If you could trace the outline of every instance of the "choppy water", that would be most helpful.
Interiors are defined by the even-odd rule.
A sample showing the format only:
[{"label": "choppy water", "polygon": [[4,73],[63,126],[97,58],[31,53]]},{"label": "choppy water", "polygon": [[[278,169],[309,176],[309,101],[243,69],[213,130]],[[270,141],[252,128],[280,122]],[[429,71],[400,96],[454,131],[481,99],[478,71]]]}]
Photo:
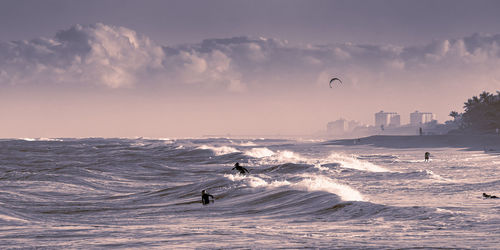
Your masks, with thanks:
[{"label": "choppy water", "polygon": [[[473,248],[498,248],[500,244],[500,199],[482,199],[482,192],[500,195],[500,156],[481,152],[445,148],[431,149],[431,162],[423,162],[423,149],[385,149],[366,146],[336,146],[317,141],[214,139],[155,140],[141,139],[83,139],[25,140],[0,140],[0,248],[32,247],[61,248],[255,248],[412,248],[416,247]],[[204,206],[200,202],[201,189],[207,189],[216,199],[214,203]],[[230,170],[237,161],[250,170],[250,175],[242,176]]]}]

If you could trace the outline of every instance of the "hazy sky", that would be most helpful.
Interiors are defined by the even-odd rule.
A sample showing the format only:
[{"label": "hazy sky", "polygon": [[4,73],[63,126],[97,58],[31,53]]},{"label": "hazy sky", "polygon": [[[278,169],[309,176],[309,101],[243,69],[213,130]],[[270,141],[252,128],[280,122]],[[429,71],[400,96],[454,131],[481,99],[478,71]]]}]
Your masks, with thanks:
[{"label": "hazy sky", "polygon": [[[310,134],[325,129],[326,123],[342,117],[373,125],[373,114],[381,110],[401,113],[403,124],[414,110],[435,112],[440,122],[446,121],[451,110],[462,111],[463,101],[484,90],[492,92],[500,89],[500,1],[264,1],[98,1],[2,0],[0,7],[0,137],[81,137],[85,136],[122,137],[144,136],[151,137],[177,137],[213,134]],[[344,83],[331,89],[327,85],[331,76],[341,77]]]}]

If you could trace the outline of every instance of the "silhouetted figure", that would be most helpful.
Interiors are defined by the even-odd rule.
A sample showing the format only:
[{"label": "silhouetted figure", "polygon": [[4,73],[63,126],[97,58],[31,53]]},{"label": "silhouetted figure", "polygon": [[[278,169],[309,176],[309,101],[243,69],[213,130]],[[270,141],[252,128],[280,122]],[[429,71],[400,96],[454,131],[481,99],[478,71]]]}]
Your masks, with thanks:
[{"label": "silhouetted figure", "polygon": [[423,128],[419,127],[419,135],[421,136],[423,133],[422,129]]},{"label": "silhouetted figure", "polygon": [[202,204],[205,205],[206,205],[210,203],[210,198],[208,197],[212,197],[213,200],[214,198],[214,196],[207,193],[206,190],[202,190]]},{"label": "silhouetted figure", "polygon": [[428,162],[429,161],[430,153],[429,152],[425,152],[424,156],[425,162]]},{"label": "silhouetted figure", "polygon": [[482,194],[484,198],[498,198],[498,197],[494,195],[491,195],[484,193]]},{"label": "silhouetted figure", "polygon": [[242,173],[244,176],[246,170],[246,173],[249,173],[249,171],[245,168],[239,165],[238,161],[231,170],[234,170],[235,169],[239,171],[241,175]]}]

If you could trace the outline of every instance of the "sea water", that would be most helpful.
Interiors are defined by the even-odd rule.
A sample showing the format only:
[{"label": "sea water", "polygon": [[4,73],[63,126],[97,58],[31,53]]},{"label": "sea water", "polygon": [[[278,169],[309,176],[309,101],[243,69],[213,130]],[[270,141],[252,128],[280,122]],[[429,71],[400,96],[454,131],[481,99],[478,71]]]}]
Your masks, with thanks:
[{"label": "sea water", "polygon": [[[340,146],[324,141],[307,141],[272,139],[242,139],[220,138],[196,139],[27,139],[0,139],[0,248],[140,248],[342,248],[498,248],[500,244],[500,199],[483,199],[481,193],[500,195],[500,155],[456,148],[405,149],[379,148],[364,145]],[[216,198],[210,205],[201,205],[201,192],[204,188]],[[243,176],[232,169],[237,161],[251,173]],[[424,151],[431,151],[431,161],[424,162]]]}]

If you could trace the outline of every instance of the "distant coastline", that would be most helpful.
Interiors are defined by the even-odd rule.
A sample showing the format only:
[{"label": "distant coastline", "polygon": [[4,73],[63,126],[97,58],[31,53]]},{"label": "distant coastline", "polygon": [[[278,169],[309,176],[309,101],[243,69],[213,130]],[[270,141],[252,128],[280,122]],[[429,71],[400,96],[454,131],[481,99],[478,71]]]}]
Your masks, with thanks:
[{"label": "distant coastline", "polygon": [[447,134],[445,135],[405,135],[377,135],[353,139],[348,139],[332,140],[324,143],[328,145],[342,145],[346,146],[365,145],[390,148],[437,148],[441,147],[464,148],[471,150],[485,151],[493,153],[500,153],[500,136],[495,134]]}]

